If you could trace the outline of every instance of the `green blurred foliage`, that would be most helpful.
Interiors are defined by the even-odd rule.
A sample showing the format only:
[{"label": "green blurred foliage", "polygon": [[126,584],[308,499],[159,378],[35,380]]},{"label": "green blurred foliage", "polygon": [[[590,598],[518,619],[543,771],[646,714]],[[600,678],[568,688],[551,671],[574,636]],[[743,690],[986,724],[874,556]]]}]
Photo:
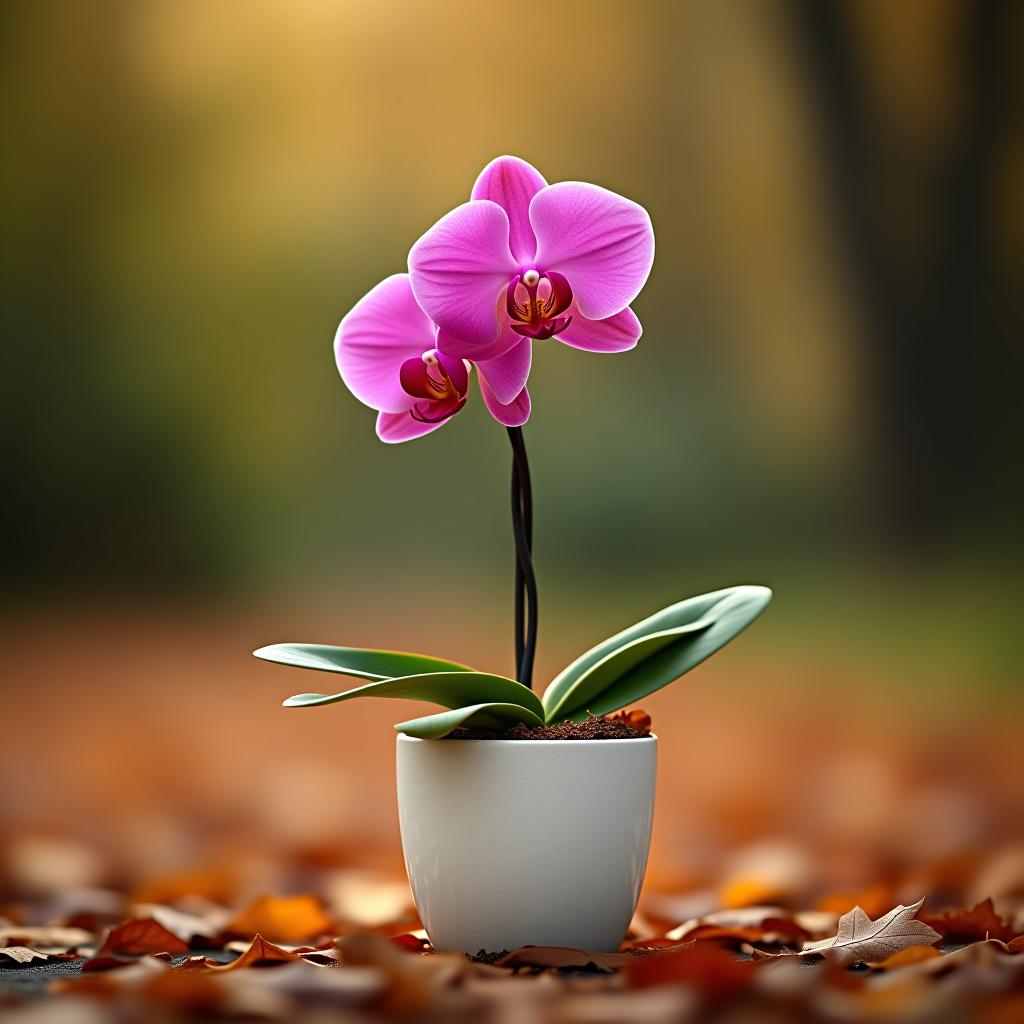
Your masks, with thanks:
[{"label": "green blurred foliage", "polygon": [[[783,604],[814,609],[836,579],[901,571],[906,551],[887,534],[870,479],[886,448],[872,429],[872,387],[857,299],[829,213],[820,142],[794,27],[802,8],[782,3],[571,2],[543,9],[393,0],[51,3],[5,7],[1,101],[8,142],[3,168],[7,502],[13,513],[4,583],[7,599],[120,592],[251,595],[392,587],[432,594],[461,586],[501,594],[511,573],[507,440],[477,402],[437,435],[392,449],[375,441],[372,416],[342,388],[330,348],[337,320],[380,278],[403,268],[409,244],[441,214],[466,198],[477,170],[501,151],[531,159],[550,180],[585,178],[622,192],[651,210],[659,243],[654,273],[636,306],[646,333],[635,352],[603,359],[550,343],[537,345],[527,437],[535,473],[538,567],[547,595],[571,617],[573,600],[616,606],[648,593],[638,610],[733,582],[773,583]],[[851,5],[849,9],[871,86],[920,134],[906,136],[910,160],[958,109],[957,87],[942,87],[957,4]],[[975,580],[991,611],[997,587],[1017,567],[1019,492],[1008,502],[998,478],[914,560],[923,580]],[[1000,267],[1015,267],[1021,243],[1020,140],[1007,112],[997,217]]]}]

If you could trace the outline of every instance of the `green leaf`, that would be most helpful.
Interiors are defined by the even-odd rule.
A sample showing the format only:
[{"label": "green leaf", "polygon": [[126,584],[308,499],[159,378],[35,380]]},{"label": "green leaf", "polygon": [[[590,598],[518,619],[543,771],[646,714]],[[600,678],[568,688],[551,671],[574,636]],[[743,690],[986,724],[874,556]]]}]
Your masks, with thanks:
[{"label": "green leaf", "polygon": [[685,600],[660,611],[598,645],[577,659],[553,680],[544,694],[545,721],[551,722],[585,715],[588,711],[599,716],[619,709],[663,687],[699,664],[743,630],[763,610],[772,596],[767,587],[746,585],[734,587]]},{"label": "green leaf", "polygon": [[339,673],[373,681],[417,674],[440,672],[472,672],[470,667],[457,663],[424,655],[392,651],[353,648],[314,644],[283,643],[263,647],[253,652],[254,656],[266,661],[309,669]]},{"label": "green leaf", "polygon": [[420,700],[438,704],[448,708],[460,708],[496,702],[516,706],[536,717],[543,716],[543,708],[537,695],[521,683],[501,676],[471,671],[427,673],[377,681],[335,694],[304,693],[293,696],[284,701],[285,707],[307,707],[347,701],[359,697],[379,697]]},{"label": "green leaf", "polygon": [[502,731],[519,722],[532,726],[544,725],[542,719],[536,714],[519,704],[505,703],[483,703],[406,721],[395,725],[396,730],[407,735],[423,739],[439,739],[459,727],[466,727]]}]

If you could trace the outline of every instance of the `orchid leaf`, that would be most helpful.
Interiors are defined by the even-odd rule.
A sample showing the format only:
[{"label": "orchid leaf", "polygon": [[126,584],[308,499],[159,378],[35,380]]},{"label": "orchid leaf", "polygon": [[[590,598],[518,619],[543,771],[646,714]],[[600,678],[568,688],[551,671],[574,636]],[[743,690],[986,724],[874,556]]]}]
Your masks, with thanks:
[{"label": "orchid leaf", "polygon": [[660,611],[598,645],[577,659],[552,681],[543,697],[546,722],[553,722],[584,715],[588,712],[598,716],[611,713],[663,687],[699,664],[743,630],[764,609],[771,597],[771,591],[766,587],[746,585],[734,587],[685,600]]},{"label": "orchid leaf", "polygon": [[263,647],[253,652],[254,656],[266,661],[308,669],[333,672],[374,681],[418,674],[442,672],[473,672],[470,667],[454,662],[425,655],[393,651],[365,649],[313,644],[283,643]]},{"label": "orchid leaf", "polygon": [[543,714],[543,707],[538,696],[521,683],[501,676],[471,671],[427,673],[377,681],[335,694],[306,693],[294,695],[283,702],[285,707],[307,707],[347,701],[359,697],[379,697],[422,700],[455,709],[495,702],[515,706],[539,719]]},{"label": "orchid leaf", "polygon": [[544,721],[537,714],[519,704],[498,702],[477,704],[431,715],[396,724],[394,729],[406,735],[422,739],[439,739],[457,728],[462,727],[498,731],[502,731],[519,722],[532,726],[542,726]]}]

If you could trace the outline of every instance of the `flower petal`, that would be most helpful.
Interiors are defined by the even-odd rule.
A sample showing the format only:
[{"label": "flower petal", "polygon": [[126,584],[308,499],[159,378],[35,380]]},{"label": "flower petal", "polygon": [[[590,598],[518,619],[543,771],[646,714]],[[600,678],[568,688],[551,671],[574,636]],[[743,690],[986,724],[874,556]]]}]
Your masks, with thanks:
[{"label": "flower petal", "polygon": [[497,358],[516,346],[521,342],[522,336],[513,331],[507,314],[502,309],[499,313],[500,328],[498,336],[494,342],[488,345],[482,345],[466,341],[449,331],[439,328],[436,348],[446,355],[469,359],[475,362]]},{"label": "flower petal", "polygon": [[504,208],[509,220],[509,246],[512,256],[520,263],[532,261],[536,248],[536,239],[529,218],[529,205],[534,195],[547,185],[546,181],[532,165],[515,156],[501,156],[491,161],[480,174],[473,188],[471,196],[473,200],[491,200]]},{"label": "flower petal", "polygon": [[398,443],[419,437],[434,431],[449,421],[451,416],[436,422],[426,422],[415,419],[410,412],[399,413],[387,412],[382,411],[377,416],[376,431],[380,440],[386,443]]},{"label": "flower petal", "polygon": [[509,220],[504,210],[494,202],[479,200],[466,203],[444,216],[414,244],[409,255],[409,268],[413,292],[424,312],[441,328],[471,345],[489,346],[497,339],[499,331],[498,308],[508,282],[518,269],[509,249]]},{"label": "flower petal", "polygon": [[596,185],[578,182],[563,182],[543,188],[531,201],[530,218],[538,243],[535,261],[539,269],[561,273],[567,278],[581,313],[590,320],[602,320],[619,312],[633,301],[647,280],[654,257],[654,235],[649,215],[640,205]]},{"label": "flower petal", "polygon": [[531,403],[528,389],[524,387],[511,403],[505,404],[500,403],[488,383],[486,377],[480,376],[480,389],[487,409],[498,422],[506,426],[520,426],[528,420],[531,412]]},{"label": "flower petal", "polygon": [[532,357],[532,342],[528,339],[520,339],[520,343],[503,355],[491,360],[480,361],[476,364],[482,387],[485,383],[499,403],[508,404],[516,399],[525,386],[529,375]]},{"label": "flower petal", "polygon": [[569,326],[556,335],[556,339],[574,348],[592,352],[609,353],[626,351],[635,347],[642,333],[642,328],[639,320],[629,307],[610,317],[600,320],[587,320],[574,305],[569,312],[573,316]]},{"label": "flower petal", "polygon": [[362,298],[342,320],[335,337],[336,362],[343,381],[358,400],[373,408],[399,414],[410,407],[415,400],[402,389],[399,374],[402,363],[435,346],[433,325],[417,304],[407,274],[396,274],[384,280]]}]

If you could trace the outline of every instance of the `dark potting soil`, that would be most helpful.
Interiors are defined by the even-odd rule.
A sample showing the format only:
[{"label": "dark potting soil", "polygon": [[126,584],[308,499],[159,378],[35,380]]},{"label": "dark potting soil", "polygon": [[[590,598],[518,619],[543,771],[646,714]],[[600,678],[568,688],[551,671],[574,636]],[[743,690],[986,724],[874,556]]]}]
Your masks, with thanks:
[{"label": "dark potting soil", "polygon": [[446,739],[465,740],[558,740],[633,739],[642,738],[650,734],[649,718],[644,728],[632,725],[621,719],[611,718],[600,718],[590,715],[582,722],[564,722],[553,725],[534,726],[518,723],[503,732],[465,728],[457,728],[447,735]]},{"label": "dark potting soil", "polygon": [[510,954],[510,950],[503,950],[495,952],[489,952],[481,948],[477,953],[469,958],[475,962],[493,965]]}]

